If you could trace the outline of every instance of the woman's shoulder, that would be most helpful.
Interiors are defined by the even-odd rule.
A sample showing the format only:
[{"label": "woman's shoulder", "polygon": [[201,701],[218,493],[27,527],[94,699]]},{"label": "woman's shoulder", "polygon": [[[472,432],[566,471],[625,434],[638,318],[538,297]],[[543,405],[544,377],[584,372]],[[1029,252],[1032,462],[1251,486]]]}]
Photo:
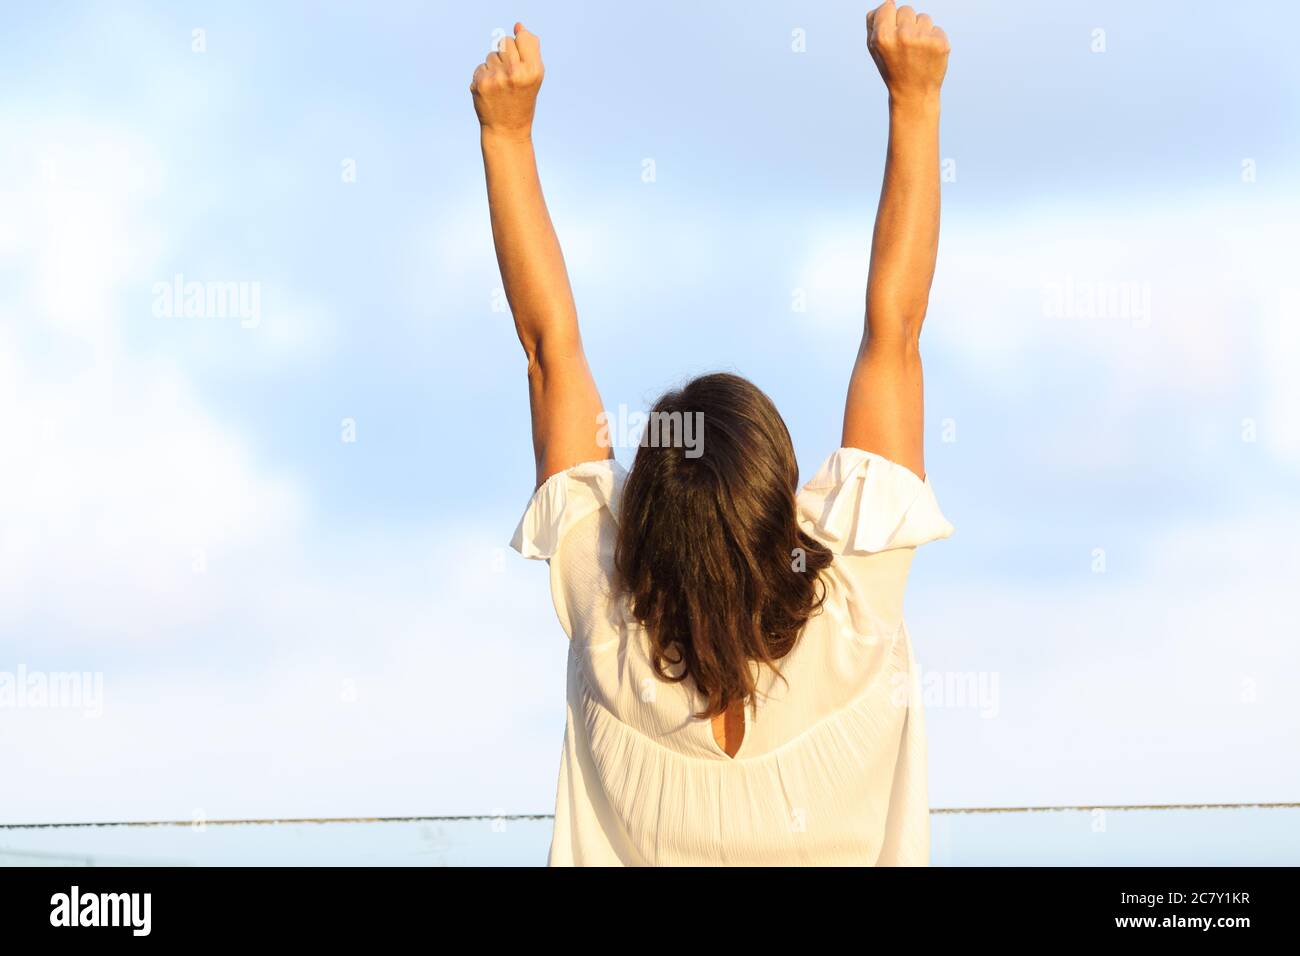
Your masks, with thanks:
[{"label": "woman's shoulder", "polygon": [[626,472],[614,458],[579,463],[546,479],[534,492],[514,532],[511,546],[526,558],[548,561],[553,603],[561,626],[569,637],[589,646],[614,637],[626,616],[614,582],[614,553],[616,544],[618,507]]},{"label": "woman's shoulder", "polygon": [[626,471],[614,457],[576,464],[547,478],[536,490],[529,501],[513,535],[511,546],[526,558],[548,560],[557,553],[566,535],[585,518],[602,511],[615,519]]},{"label": "woman's shoulder", "polygon": [[950,536],[954,528],[942,513],[929,477],[923,479],[905,467],[878,454],[858,448],[842,447],[833,452],[799,493],[797,499],[800,524],[804,531],[839,555],[864,555],[916,546]]}]

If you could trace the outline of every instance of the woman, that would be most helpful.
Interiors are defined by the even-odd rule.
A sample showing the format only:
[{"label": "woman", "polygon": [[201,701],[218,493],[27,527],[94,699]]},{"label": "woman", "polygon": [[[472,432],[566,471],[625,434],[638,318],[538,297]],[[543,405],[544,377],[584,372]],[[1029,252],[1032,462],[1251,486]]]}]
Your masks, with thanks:
[{"label": "woman", "polygon": [[[867,16],[868,46],[889,91],[889,145],[871,255],[863,339],[850,377],[841,446],[801,492],[789,432],[767,396],[737,375],[706,375],[661,398],[627,476],[609,452],[599,395],[586,361],[562,255],[543,200],[530,140],[535,101],[543,76],[538,39],[520,25],[474,73],[471,89],[479,119],[494,239],[504,285],[527,361],[537,486],[512,543],[526,557],[549,560],[554,607],[570,640],[567,717],[550,865],[773,864],[926,864],[929,840],[923,715],[917,697],[917,671],[900,608],[914,547],[952,533],[924,476],[922,376],[918,342],[935,263],[939,225],[938,100],[950,45],[931,19],[890,1]],[[695,421],[703,431],[686,440]]]}]

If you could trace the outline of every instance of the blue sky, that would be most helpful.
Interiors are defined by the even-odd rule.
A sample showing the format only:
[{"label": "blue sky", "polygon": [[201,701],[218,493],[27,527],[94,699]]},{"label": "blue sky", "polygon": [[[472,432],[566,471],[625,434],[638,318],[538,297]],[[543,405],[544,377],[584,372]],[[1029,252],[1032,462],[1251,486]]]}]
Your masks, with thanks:
[{"label": "blue sky", "polygon": [[[102,672],[103,715],[66,709],[0,708],[0,760],[24,781],[0,794],[0,821],[550,811],[562,728],[565,639],[550,610],[544,570],[504,549],[533,484],[522,358],[507,314],[493,310],[496,276],[468,78],[494,36],[520,18],[541,36],[548,68],[535,133],[549,203],[566,250],[592,364],[608,406],[644,407],[663,389],[700,370],[734,369],[761,384],[785,413],[807,476],[835,446],[846,379],[859,332],[866,257],[884,147],[884,95],[863,45],[863,9],[846,4],[466,5],[380,4],[46,4],[14,12],[0,48],[0,397],[8,426],[0,466],[0,670]],[[1300,716],[1289,684],[1300,663],[1292,608],[1300,517],[1300,297],[1294,268],[1300,207],[1300,65],[1277,44],[1299,25],[1290,4],[1225,18],[1217,4],[1017,3],[935,5],[954,44],[944,108],[944,230],[925,348],[929,473],[956,534],[917,556],[907,612],[921,667],[939,685],[996,675],[995,708],[937,691],[929,715],[932,801],[936,806],[1294,800]],[[180,274],[190,281],[258,283],[261,321],[156,316],[153,287]],[[1049,302],[1064,287],[1123,287],[1150,296],[1145,316],[1060,314]]]}]

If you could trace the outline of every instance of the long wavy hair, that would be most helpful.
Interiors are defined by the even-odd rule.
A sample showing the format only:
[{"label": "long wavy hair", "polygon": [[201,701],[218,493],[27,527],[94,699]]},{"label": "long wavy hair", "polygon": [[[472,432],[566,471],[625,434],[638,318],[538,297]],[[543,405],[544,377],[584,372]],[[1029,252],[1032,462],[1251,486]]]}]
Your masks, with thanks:
[{"label": "long wavy hair", "polygon": [[762,662],[780,673],[778,662],[793,648],[809,617],[819,610],[826,593],[819,573],[832,562],[831,552],[798,528],[796,510],[798,468],[788,430],[770,398],[748,380],[729,373],[703,375],[664,395],[655,406],[622,493],[615,559],[620,584],[630,598],[633,615],[647,629],[655,671],[665,681],[692,679],[707,702],[700,719],[722,715],[738,699],[756,707],[756,677],[750,662]]}]

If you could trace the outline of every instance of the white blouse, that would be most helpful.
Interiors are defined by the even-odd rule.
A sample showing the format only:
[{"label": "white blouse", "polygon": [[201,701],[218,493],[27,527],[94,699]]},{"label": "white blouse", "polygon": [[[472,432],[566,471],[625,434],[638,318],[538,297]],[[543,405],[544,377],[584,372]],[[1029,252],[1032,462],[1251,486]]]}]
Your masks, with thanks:
[{"label": "white blouse", "polygon": [[901,615],[905,585],[916,546],[952,534],[928,481],[880,455],[841,447],[798,494],[798,520],[804,531],[829,547],[836,557],[823,574],[827,592],[822,611],[810,619],[792,651],[779,662],[785,682],[766,666],[755,664],[761,694],[756,715],[746,708],[743,742],[733,759],[716,743],[709,719],[696,719],[704,700],[691,680],[668,684],[655,676],[644,630],[631,616],[629,602],[613,588],[618,506],[625,471],[615,460],[581,463],[550,478],[535,492],[511,542],[524,557],[549,560],[552,601],[569,639],[566,722],[549,865],[926,865],[929,854],[926,748],[918,669]]}]

